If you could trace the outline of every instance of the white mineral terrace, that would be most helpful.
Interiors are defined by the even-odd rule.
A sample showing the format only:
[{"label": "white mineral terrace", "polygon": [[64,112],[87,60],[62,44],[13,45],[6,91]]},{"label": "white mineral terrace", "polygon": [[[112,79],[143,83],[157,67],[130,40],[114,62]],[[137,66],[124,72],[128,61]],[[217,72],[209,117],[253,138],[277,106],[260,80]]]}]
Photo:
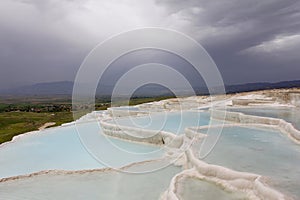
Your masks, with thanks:
[{"label": "white mineral terrace", "polygon": [[[266,199],[275,200],[300,198],[296,193],[292,194],[283,190],[273,187],[272,180],[263,174],[251,173],[247,171],[238,171],[225,166],[209,163],[199,158],[199,148],[209,136],[203,131],[212,128],[241,127],[252,128],[250,127],[274,130],[282,133],[296,145],[295,147],[300,155],[300,147],[296,146],[300,143],[300,131],[295,128],[293,124],[283,119],[249,115],[238,112],[226,111],[226,108],[239,107],[271,106],[276,107],[282,106],[293,107],[300,106],[300,90],[294,89],[292,90],[260,91],[256,92],[208,97],[192,97],[166,100],[138,105],[134,109],[112,108],[103,113],[95,112],[87,115],[75,122],[64,126],[74,126],[75,123],[84,123],[97,119],[101,126],[102,133],[112,138],[120,139],[126,142],[122,145],[127,146],[131,143],[148,146],[150,144],[163,149],[164,152],[162,157],[153,157],[148,159],[133,159],[131,163],[121,163],[122,166],[116,166],[117,169],[126,169],[144,165],[144,164],[166,162],[173,166],[179,166],[181,170],[177,171],[170,175],[170,179],[166,187],[158,188],[157,191],[160,199],[168,199],[173,200],[182,199],[180,192],[184,190],[184,183],[189,178],[193,178],[199,181],[208,182],[229,193],[242,193],[246,199]],[[184,131],[176,134],[167,128],[159,130],[130,126],[123,124],[118,124],[116,120],[131,119],[135,119],[144,122],[145,116],[149,116],[149,111],[151,115],[158,115],[163,112],[172,113],[171,117],[177,120],[177,113],[180,112],[188,113],[192,117],[195,113],[204,116],[203,124],[194,124],[190,122],[183,122],[185,127]],[[78,175],[96,173],[116,173],[116,171],[108,167],[94,167],[97,169],[84,169],[80,170],[76,169],[63,168],[59,170],[55,169],[42,170],[31,173],[26,173],[7,177],[3,176],[0,180],[0,200],[1,198],[1,191],[9,190],[23,181],[35,177],[38,179],[47,177],[48,174],[60,176],[69,174]],[[13,147],[30,135],[32,136],[41,134],[38,131],[15,137],[11,142],[0,145],[0,154],[8,146]],[[13,194],[6,194],[10,198],[14,198]],[[209,121],[204,117],[210,116]],[[0,161],[5,162],[5,159]]]}]

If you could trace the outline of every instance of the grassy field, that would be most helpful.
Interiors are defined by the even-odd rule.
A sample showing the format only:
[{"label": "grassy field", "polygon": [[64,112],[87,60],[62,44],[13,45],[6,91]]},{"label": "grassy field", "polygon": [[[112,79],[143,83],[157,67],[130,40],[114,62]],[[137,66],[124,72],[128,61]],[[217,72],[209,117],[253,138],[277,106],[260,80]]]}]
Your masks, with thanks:
[{"label": "grassy field", "polygon": [[14,136],[27,132],[35,130],[38,130],[38,128],[47,122],[55,122],[56,126],[65,123],[69,122],[73,120],[72,112],[43,113],[25,112],[3,112],[1,113],[0,114],[0,143],[7,142],[5,141],[10,141]]}]

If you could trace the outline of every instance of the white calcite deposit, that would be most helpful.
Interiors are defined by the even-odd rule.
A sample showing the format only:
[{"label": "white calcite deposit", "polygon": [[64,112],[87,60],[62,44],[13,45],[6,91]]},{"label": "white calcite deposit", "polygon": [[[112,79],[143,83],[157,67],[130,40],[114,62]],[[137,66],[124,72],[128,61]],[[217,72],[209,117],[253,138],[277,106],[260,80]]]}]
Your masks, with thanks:
[{"label": "white calcite deposit", "polygon": [[[227,167],[205,162],[197,158],[199,146],[208,136],[200,131],[212,127],[244,126],[263,127],[279,130],[290,138],[296,143],[300,143],[300,131],[295,128],[292,124],[282,119],[249,115],[237,112],[230,112],[226,111],[227,106],[236,107],[246,107],[256,105],[264,106],[267,105],[276,106],[280,105],[291,106],[300,106],[300,96],[297,90],[277,90],[277,97],[275,91],[265,91],[208,97],[193,97],[172,99],[143,104],[134,107],[134,109],[128,108],[111,108],[106,112],[94,112],[83,117],[76,122],[70,123],[65,127],[72,126],[77,123],[82,124],[98,120],[101,126],[101,133],[109,137],[145,145],[149,144],[165,148],[164,154],[162,158],[150,158],[149,162],[156,162],[160,159],[166,160],[172,165],[180,166],[181,170],[173,174],[168,186],[163,191],[157,190],[161,193],[160,198],[174,200],[180,199],[179,191],[182,190],[185,179],[191,177],[214,184],[221,189],[233,193],[238,192],[243,194],[246,199],[265,199],[274,200],[289,199],[294,198],[275,189],[269,184],[263,174],[258,174],[233,170]],[[179,112],[177,111],[185,112],[190,111],[202,113],[210,114],[211,120],[200,126],[186,126],[184,132],[179,134],[164,130],[154,130],[117,124],[114,119],[130,117],[135,118],[162,112]],[[20,185],[20,181],[37,177],[37,180],[41,178],[41,174],[46,180],[48,175],[64,175],[71,174],[78,177],[82,174],[87,174],[92,175],[96,170],[98,175],[102,173],[109,174],[108,178],[117,171],[107,168],[81,171],[76,168],[76,170],[65,169],[70,171],[53,169],[49,169],[50,171],[41,170],[33,173],[26,173],[15,176],[8,177],[0,179],[0,191],[8,190]],[[5,151],[6,145],[14,146],[18,144],[23,136],[19,136],[14,138],[12,142],[7,143],[0,146],[0,152]],[[142,166],[144,162],[148,161],[141,160],[140,162],[127,163],[128,167]],[[41,132],[34,132],[29,135],[39,134]],[[14,195],[6,193],[11,199]],[[64,195],[57,195],[59,199]],[[32,190],[39,188],[36,185]],[[0,162],[6,162],[4,158]],[[160,179],[164,176],[159,174]],[[153,186],[149,185],[147,187],[151,188]],[[110,152],[109,148],[105,151]],[[146,183],[141,182],[137,185]],[[17,153],[15,158],[18,159]],[[63,190],[59,190],[58,194]],[[124,176],[119,174],[120,177]]]}]

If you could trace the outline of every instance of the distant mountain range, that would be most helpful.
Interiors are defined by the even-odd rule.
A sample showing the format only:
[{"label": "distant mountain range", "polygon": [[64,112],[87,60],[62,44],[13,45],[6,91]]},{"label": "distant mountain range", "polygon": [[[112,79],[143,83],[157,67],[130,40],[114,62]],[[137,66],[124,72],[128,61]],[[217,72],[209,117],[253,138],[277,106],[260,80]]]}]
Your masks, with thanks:
[{"label": "distant mountain range", "polygon": [[[61,82],[57,82],[39,83],[32,85],[24,86],[13,89],[0,91],[0,95],[29,95],[27,96],[34,95],[71,95],[73,88],[73,82],[69,81],[63,81]],[[300,87],[300,80],[293,81],[286,81],[274,83],[263,82],[259,83],[252,83],[233,85],[226,85],[225,88],[227,93],[232,93],[252,91],[258,90],[287,88]],[[135,92],[134,96],[157,96],[172,95],[171,91],[166,88],[156,85],[148,85],[141,88]],[[114,87],[107,85],[97,89],[97,96],[105,96],[110,95]],[[203,87],[194,87],[194,89],[198,95],[203,94],[208,94],[207,88]]]},{"label": "distant mountain range", "polygon": [[227,94],[228,93],[245,92],[250,91],[262,90],[271,89],[278,89],[291,88],[300,87],[300,80],[294,80],[292,81],[285,81],[273,83],[264,82],[258,83],[251,83],[235,85],[229,85],[225,86]]},{"label": "distant mountain range", "polygon": [[73,86],[73,82],[69,81],[63,81],[59,82],[53,82],[39,83],[31,85],[28,85],[7,90],[2,90],[1,89],[0,94],[15,95],[70,95],[72,94]]}]

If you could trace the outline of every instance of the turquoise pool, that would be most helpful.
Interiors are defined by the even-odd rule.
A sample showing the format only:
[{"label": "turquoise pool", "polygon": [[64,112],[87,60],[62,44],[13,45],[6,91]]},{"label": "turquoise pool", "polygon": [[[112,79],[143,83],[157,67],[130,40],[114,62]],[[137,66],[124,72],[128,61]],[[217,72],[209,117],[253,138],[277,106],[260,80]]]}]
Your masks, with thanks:
[{"label": "turquoise pool", "polygon": [[182,112],[170,112],[152,113],[147,116],[134,117],[120,118],[115,120],[115,123],[124,126],[136,127],[141,128],[153,130],[161,130],[171,132],[175,134],[180,134],[184,133],[184,128],[192,126],[197,126],[208,125],[210,122],[210,116],[209,112],[186,111]]},{"label": "turquoise pool", "polygon": [[[135,162],[145,161],[146,160],[160,158],[163,154],[159,147],[139,144],[111,138],[107,139],[107,137],[102,134],[97,122],[89,122],[81,124],[67,126],[65,127],[58,127],[38,132],[30,135],[24,136],[12,143],[4,144],[0,149],[0,178],[27,174],[44,170],[56,169],[57,170],[76,170],[102,168],[109,166],[110,167],[120,167]],[[95,143],[93,147],[94,152],[100,161],[95,160],[88,152],[82,144],[80,139],[75,129],[81,131],[84,138],[81,138],[87,141],[94,141]],[[139,154],[135,154],[124,152],[127,150],[131,152],[139,152]],[[119,148],[126,150],[121,152]]]},{"label": "turquoise pool", "polygon": [[283,107],[258,107],[238,108],[228,108],[228,112],[229,111],[241,112],[245,114],[252,115],[267,117],[278,118],[283,119],[288,122],[293,124],[296,129],[300,130],[300,108],[294,107],[285,107],[281,106]]},{"label": "turquoise pool", "polygon": [[[0,149],[0,178],[23,175],[44,170],[62,170],[73,171],[69,173],[63,172],[37,175],[30,177],[7,181],[0,183],[0,199],[30,199],[34,197],[40,199],[159,199],[160,195],[166,190],[173,176],[183,170],[172,165],[166,167],[165,163],[156,159],[162,158],[165,154],[164,148],[121,140],[104,136],[97,121],[90,121],[81,120],[82,123],[48,129],[21,137],[13,142],[2,145]],[[239,171],[256,173],[268,177],[268,183],[278,190],[295,198],[300,199],[300,146],[294,143],[281,132],[271,129],[246,126],[231,126],[227,123],[215,148],[204,160],[209,163],[223,166]],[[116,119],[115,123],[124,126],[136,127],[153,130],[161,130],[171,132],[175,134],[183,134],[185,128],[212,124],[218,125],[221,121],[211,121],[209,111],[185,111],[183,112],[168,112],[152,113],[147,116],[124,117]],[[183,187],[179,194],[184,199],[210,199],[214,198],[223,199],[244,199],[243,194],[235,193],[229,193],[211,183],[188,177],[184,182]],[[238,109],[232,108],[231,110],[262,116],[282,118],[294,124],[300,119],[299,110],[290,108],[268,108],[262,111],[256,108]],[[117,168],[139,162],[143,163],[133,165],[127,169],[149,173],[135,174],[122,173],[112,170],[103,172],[99,170],[108,167]],[[209,134],[219,134],[215,131],[220,129],[211,128]],[[151,162],[158,162],[157,166],[143,161],[158,160]],[[74,172],[74,170],[90,170],[99,169],[95,171]],[[152,172],[154,166],[160,169]],[[201,130],[206,134],[206,129]]]},{"label": "turquoise pool", "polygon": [[[257,128],[233,126],[234,127],[225,127],[222,132],[220,139],[211,153],[204,159],[206,162],[223,166],[236,170],[246,172],[250,172],[263,175],[271,178],[271,183],[277,188],[284,193],[288,193],[300,199],[300,166],[300,146],[294,143],[288,138],[280,132],[269,129],[259,129]],[[212,130],[211,134],[213,134],[213,128]]]},{"label": "turquoise pool", "polygon": [[[134,175],[125,173],[113,172],[92,172],[68,174],[54,174],[40,175],[28,178],[5,182],[0,184],[0,199],[13,200],[35,199],[52,200],[67,200],[65,199],[79,200],[86,199],[91,200],[108,199],[113,200],[117,199],[128,200],[148,200],[159,199],[162,193],[167,189],[172,178],[176,174],[182,170],[178,167],[170,166],[151,173],[138,174]],[[139,166],[143,168],[148,166]]]}]

